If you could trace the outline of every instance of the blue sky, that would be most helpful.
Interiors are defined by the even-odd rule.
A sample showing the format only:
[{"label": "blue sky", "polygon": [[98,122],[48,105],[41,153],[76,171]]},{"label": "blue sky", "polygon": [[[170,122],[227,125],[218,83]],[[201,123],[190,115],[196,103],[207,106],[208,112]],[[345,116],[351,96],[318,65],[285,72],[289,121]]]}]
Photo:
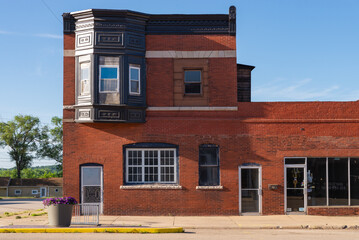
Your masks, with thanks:
[{"label": "blue sky", "polygon": [[[126,1],[122,0],[78,0],[74,1],[64,0],[59,1],[49,0],[20,0],[12,1],[0,0],[0,73],[1,84],[0,105],[0,121],[7,121],[17,114],[29,114],[40,117],[42,123],[49,123],[52,116],[62,116],[62,17],[62,13],[92,8],[115,9],[128,9],[147,13],[182,14],[226,14],[230,5],[237,6],[237,62],[256,66],[252,75],[252,101],[354,101],[359,99],[359,1],[355,0],[340,1],[336,0],[198,0],[165,1],[147,0]],[[12,167],[4,150],[0,150],[0,167]],[[51,161],[35,161],[34,165],[42,165],[51,164]]]}]

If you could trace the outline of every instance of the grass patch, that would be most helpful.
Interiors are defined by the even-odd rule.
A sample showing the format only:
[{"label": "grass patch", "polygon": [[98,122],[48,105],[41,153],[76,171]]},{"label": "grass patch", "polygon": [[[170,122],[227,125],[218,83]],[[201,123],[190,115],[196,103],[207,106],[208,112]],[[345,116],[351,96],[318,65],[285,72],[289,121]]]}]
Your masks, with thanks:
[{"label": "grass patch", "polygon": [[47,212],[41,212],[37,213],[32,213],[31,216],[42,216],[47,214]]},{"label": "grass patch", "polygon": [[23,217],[19,216],[16,216],[16,219],[21,219]]}]

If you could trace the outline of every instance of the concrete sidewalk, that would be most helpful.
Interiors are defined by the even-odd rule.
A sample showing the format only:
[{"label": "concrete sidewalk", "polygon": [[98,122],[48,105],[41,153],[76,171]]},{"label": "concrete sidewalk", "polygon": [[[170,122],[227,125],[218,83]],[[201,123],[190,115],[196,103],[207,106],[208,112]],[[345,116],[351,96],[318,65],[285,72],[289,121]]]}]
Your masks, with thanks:
[{"label": "concrete sidewalk", "polygon": [[[142,228],[165,228],[182,227],[185,229],[359,229],[359,217],[337,217],[298,215],[274,215],[272,216],[186,216],[157,216],[153,217],[147,216],[100,216],[100,227],[105,227],[109,228],[113,227]],[[0,228],[48,228],[47,215],[18,219],[14,216],[0,218]],[[93,227],[88,225],[84,226],[76,225],[70,227]]]}]

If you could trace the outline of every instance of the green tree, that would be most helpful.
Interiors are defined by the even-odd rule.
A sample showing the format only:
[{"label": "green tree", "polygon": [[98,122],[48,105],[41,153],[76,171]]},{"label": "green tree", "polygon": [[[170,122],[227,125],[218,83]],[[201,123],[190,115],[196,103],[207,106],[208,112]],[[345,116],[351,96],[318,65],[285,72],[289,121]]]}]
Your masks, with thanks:
[{"label": "green tree", "polygon": [[6,146],[10,149],[8,153],[10,155],[11,161],[14,161],[16,166],[16,174],[17,178],[21,178],[21,171],[26,168],[31,167],[32,161],[40,147],[42,141],[47,138],[46,129],[42,128],[40,124],[40,120],[36,117],[31,116],[27,115],[16,115],[13,120],[6,122],[0,122],[0,146]]},{"label": "green tree", "polygon": [[38,156],[45,158],[47,158],[54,159],[58,164],[59,162],[59,170],[62,171],[63,149],[63,132],[62,119],[58,117],[54,116],[51,121],[53,126],[53,127],[49,129],[49,133],[48,137],[41,142],[41,147],[38,152]]}]

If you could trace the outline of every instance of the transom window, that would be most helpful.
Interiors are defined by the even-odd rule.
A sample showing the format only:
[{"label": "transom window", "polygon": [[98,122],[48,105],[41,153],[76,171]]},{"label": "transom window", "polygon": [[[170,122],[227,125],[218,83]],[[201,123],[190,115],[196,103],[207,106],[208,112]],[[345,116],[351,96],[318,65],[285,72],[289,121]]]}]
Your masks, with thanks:
[{"label": "transom window", "polygon": [[185,90],[185,94],[201,94],[201,70],[185,70],[184,73],[184,80]]},{"label": "transom window", "polygon": [[89,78],[90,70],[90,63],[86,62],[87,63],[81,63],[80,66],[80,95],[89,95],[90,93],[90,76]]},{"label": "transom window", "polygon": [[140,93],[140,67],[138,66],[130,65],[129,70],[129,90],[130,94],[139,95]]},{"label": "transom window", "polygon": [[176,160],[176,149],[127,149],[126,154],[126,183],[176,183],[177,179],[176,174],[177,161]]},{"label": "transom window", "polygon": [[199,148],[199,185],[202,186],[218,186],[220,182],[219,179],[219,147],[215,145],[201,145]]}]

